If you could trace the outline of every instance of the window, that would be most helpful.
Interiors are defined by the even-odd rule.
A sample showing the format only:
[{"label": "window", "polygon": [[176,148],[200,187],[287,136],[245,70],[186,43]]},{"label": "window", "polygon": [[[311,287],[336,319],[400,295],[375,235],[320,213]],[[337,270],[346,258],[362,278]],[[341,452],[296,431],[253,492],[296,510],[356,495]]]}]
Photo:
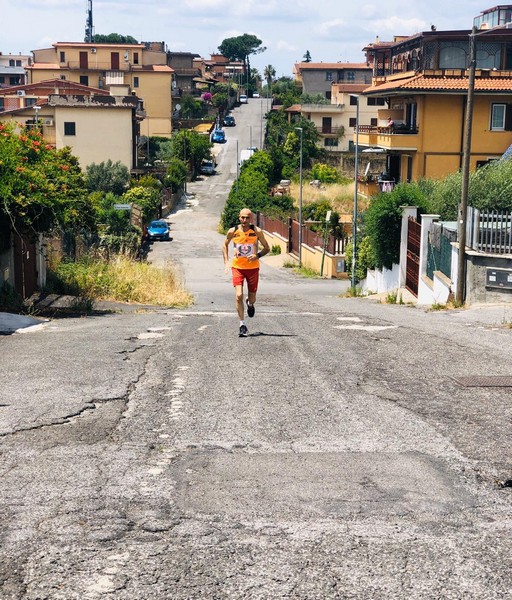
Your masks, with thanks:
[{"label": "window", "polygon": [[20,67],[22,66],[22,62],[23,61],[19,60],[14,61],[16,62],[16,67]]},{"label": "window", "polygon": [[139,77],[135,76],[133,82],[134,88],[139,88]]},{"label": "window", "polygon": [[90,77],[81,75],[80,78],[80,84],[87,86],[89,85],[89,78]]},{"label": "window", "polygon": [[505,126],[506,108],[507,108],[505,104],[493,104],[491,108],[491,127],[490,127],[492,131],[505,131]]},{"label": "window", "polygon": [[69,136],[75,136],[76,134],[76,123],[74,122],[64,122],[64,135]]},{"label": "window", "polygon": [[10,67],[14,67],[15,65],[15,61],[12,59],[9,60],[9,65]]},{"label": "window", "polygon": [[133,55],[133,63],[135,64],[139,64],[139,54],[138,52],[134,52]]},{"label": "window", "polygon": [[4,76],[0,76],[0,84],[4,84],[5,82],[5,78]]},{"label": "window", "polygon": [[21,84],[20,77],[18,76],[11,76],[9,79],[10,86],[11,85],[19,85]]},{"label": "window", "polygon": [[349,118],[349,126],[355,128],[357,121],[358,120],[354,117],[350,117],[352,118]]},{"label": "window", "polygon": [[378,119],[376,118],[371,118],[370,121],[370,125],[373,126],[377,126],[378,124]]},{"label": "window", "polygon": [[385,104],[385,99],[383,98],[373,98],[369,97],[368,99],[367,97],[367,105],[370,106],[384,106]]},{"label": "window", "polygon": [[331,81],[333,80],[333,76],[332,71],[326,71],[325,77],[326,79],[326,81]]},{"label": "window", "polygon": [[26,98],[25,101],[25,106],[28,107],[32,106],[36,104],[37,100],[36,98]]},{"label": "window", "polygon": [[3,96],[1,99],[0,97],[0,112],[1,112],[5,110],[4,100]]},{"label": "window", "polygon": [[331,91],[327,91],[326,93],[325,91],[325,97],[327,100],[331,100],[332,94],[332,92]]},{"label": "window", "polygon": [[338,145],[338,139],[336,138],[325,138],[324,142],[324,146],[327,147],[337,147]]},{"label": "window", "polygon": [[61,75],[60,78],[62,80],[66,80],[66,76],[65,75]]},{"label": "window", "polygon": [[354,82],[355,80],[355,73],[352,71],[348,71],[347,74],[347,81],[350,82]]},{"label": "window", "polygon": [[442,42],[439,57],[439,68],[448,68],[465,69],[467,65],[468,42]]},{"label": "window", "polygon": [[357,106],[358,100],[357,96],[351,95],[350,96],[350,105],[352,105]]},{"label": "window", "polygon": [[65,57],[65,53],[66,52],[62,51],[60,53],[60,62],[63,63],[66,61]]}]

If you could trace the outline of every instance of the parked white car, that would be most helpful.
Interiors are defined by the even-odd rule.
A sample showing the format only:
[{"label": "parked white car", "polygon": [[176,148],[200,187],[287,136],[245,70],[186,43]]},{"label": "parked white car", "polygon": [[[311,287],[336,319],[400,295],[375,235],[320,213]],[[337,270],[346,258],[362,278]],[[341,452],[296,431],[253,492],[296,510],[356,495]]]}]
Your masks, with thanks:
[{"label": "parked white car", "polygon": [[241,94],[239,98],[240,103],[248,103],[248,100],[247,95],[243,94]]}]

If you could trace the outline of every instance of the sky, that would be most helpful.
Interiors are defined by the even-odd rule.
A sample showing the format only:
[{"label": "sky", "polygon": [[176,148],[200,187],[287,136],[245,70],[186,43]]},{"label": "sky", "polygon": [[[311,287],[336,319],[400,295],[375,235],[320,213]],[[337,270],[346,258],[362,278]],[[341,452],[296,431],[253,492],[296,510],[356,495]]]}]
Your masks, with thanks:
[{"label": "sky", "polygon": [[[99,34],[117,33],[131,36],[140,41],[163,41],[169,50],[195,53],[205,58],[216,52],[223,39],[246,33],[256,35],[267,50],[251,57],[251,65],[262,73],[266,65],[273,65],[277,77],[292,75],[294,63],[301,61],[308,50],[313,62],[365,62],[363,47],[379,38],[382,42],[392,40],[394,35],[409,35],[428,30],[434,25],[440,30],[471,29],[473,20],[483,10],[497,5],[493,1],[473,0],[408,0],[389,0],[377,2],[348,0],[92,0],[94,33]],[[0,53],[29,54],[31,50],[49,47],[56,42],[79,42],[84,40],[88,0],[0,0]]]}]

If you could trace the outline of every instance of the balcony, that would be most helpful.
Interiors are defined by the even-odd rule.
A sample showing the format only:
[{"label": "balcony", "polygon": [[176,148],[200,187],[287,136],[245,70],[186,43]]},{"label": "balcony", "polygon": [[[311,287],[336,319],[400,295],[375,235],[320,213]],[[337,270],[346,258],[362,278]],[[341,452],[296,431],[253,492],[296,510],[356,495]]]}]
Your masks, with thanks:
[{"label": "balcony", "polygon": [[316,126],[315,128],[318,133],[322,135],[331,135],[336,136],[344,134],[345,128],[342,126],[323,125],[321,126]]},{"label": "balcony", "polygon": [[[87,71],[107,71],[112,70],[112,61],[98,62],[93,59],[89,59],[86,64],[81,64],[80,61],[68,61],[65,63],[60,63],[60,67],[65,69]],[[116,71],[130,72],[133,65],[129,62],[120,61]],[[140,69],[140,65],[136,65],[136,68]]]},{"label": "balcony", "polygon": [[403,150],[416,151],[419,145],[419,132],[417,128],[413,129],[399,129],[391,132],[388,127],[370,126],[361,124],[358,128],[358,141],[359,145],[373,147],[385,148],[389,150]]}]

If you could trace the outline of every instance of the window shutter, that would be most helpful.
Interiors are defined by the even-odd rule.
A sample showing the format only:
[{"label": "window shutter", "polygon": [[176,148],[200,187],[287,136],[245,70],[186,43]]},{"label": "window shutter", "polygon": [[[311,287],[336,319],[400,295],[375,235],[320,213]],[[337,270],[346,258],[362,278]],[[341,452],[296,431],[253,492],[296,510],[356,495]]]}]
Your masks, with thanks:
[{"label": "window shutter", "polygon": [[508,131],[512,131],[512,104],[507,104],[506,106],[505,121],[505,130]]}]

